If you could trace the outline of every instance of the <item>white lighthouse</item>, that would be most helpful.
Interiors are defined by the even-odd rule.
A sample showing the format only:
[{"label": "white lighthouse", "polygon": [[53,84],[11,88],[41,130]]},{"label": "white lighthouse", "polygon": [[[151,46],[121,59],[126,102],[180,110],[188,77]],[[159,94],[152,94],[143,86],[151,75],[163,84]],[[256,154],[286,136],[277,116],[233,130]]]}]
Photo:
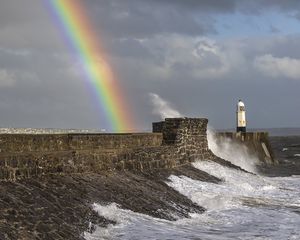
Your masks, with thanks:
[{"label": "white lighthouse", "polygon": [[237,132],[246,132],[246,116],[245,105],[240,99],[237,105],[236,118],[237,116]]}]

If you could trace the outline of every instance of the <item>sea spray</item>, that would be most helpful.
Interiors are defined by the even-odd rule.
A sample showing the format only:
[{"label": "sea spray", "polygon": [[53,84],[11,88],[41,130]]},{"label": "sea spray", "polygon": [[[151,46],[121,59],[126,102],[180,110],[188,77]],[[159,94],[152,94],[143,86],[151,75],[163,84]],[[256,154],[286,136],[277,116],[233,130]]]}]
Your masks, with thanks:
[{"label": "sea spray", "polygon": [[209,126],[207,131],[207,135],[208,145],[211,151],[217,156],[231,162],[232,163],[240,167],[249,172],[256,173],[256,166],[259,162],[258,158],[256,156],[249,154],[247,147],[245,145],[234,142],[231,139],[223,137],[221,142],[216,137],[215,132],[212,127]]},{"label": "sea spray", "polygon": [[[233,142],[231,139],[223,137],[222,141],[218,141],[214,129],[210,126],[208,126],[207,133],[208,146],[213,153],[219,157],[225,159],[249,172],[256,173],[256,166],[259,162],[257,157],[249,153],[246,145],[240,144],[237,142]],[[149,93],[149,97],[153,106],[153,113],[160,116],[163,121],[166,118],[171,118],[182,117],[182,115],[179,111],[172,107],[170,103],[163,99],[157,94],[153,93]]]},{"label": "sea spray", "polygon": [[[116,225],[109,225],[107,228],[97,227],[95,232],[91,233],[85,232],[83,237],[88,240],[96,240],[119,239],[125,240],[138,239],[166,239],[170,236],[172,236],[172,232],[177,233],[174,235],[183,237],[189,234],[188,231],[189,231],[188,227],[178,231],[178,226],[183,226],[188,223],[185,219],[181,219],[177,221],[170,221],[162,219],[155,218],[147,215],[134,212],[129,210],[121,209],[119,205],[112,203],[108,205],[101,205],[96,203],[92,205],[94,209],[99,215],[116,222]],[[199,218],[200,214],[191,214],[191,218],[195,219]],[[196,222],[198,223],[198,219]]]},{"label": "sea spray", "polygon": [[99,228],[92,234],[86,233],[85,238],[90,240],[95,239],[170,239],[176,240],[201,238],[202,239],[294,239],[299,239],[300,225],[300,216],[295,210],[300,207],[299,198],[299,177],[279,178],[274,178],[262,177],[226,167],[213,162],[203,161],[199,161],[193,164],[197,168],[216,176],[220,176],[224,181],[219,184],[210,183],[194,180],[185,176],[177,176],[171,175],[166,183],[199,204],[205,206],[208,210],[203,214],[191,214],[191,218],[181,219],[174,221],[163,220],[119,208],[117,204],[110,204],[105,206],[94,204],[94,209],[101,215],[109,219],[116,221],[117,225],[112,225],[105,229]]},{"label": "sea spray", "polygon": [[238,207],[242,204],[245,197],[251,198],[256,197],[263,197],[265,191],[275,191],[277,188],[268,181],[261,177],[226,167],[211,161],[198,161],[192,164],[193,166],[199,169],[223,180],[221,184],[210,183],[208,182],[197,181],[184,176],[170,176],[167,184],[189,198],[193,201],[209,210],[213,210],[230,209]]},{"label": "sea spray", "polygon": [[[85,233],[86,239],[170,239],[176,240],[201,238],[202,239],[241,239],[245,240],[249,239],[300,239],[300,217],[299,213],[300,203],[299,197],[300,181],[299,175],[287,178],[270,178],[257,175],[230,168],[211,161],[198,161],[192,164],[196,168],[222,179],[220,184],[198,181],[185,176],[170,176],[166,184],[189,198],[194,202],[208,209],[204,214],[190,214],[191,218],[186,218],[170,221],[159,219],[119,208],[116,204],[104,206],[95,204],[94,209],[101,215],[109,219],[114,219],[118,224],[109,226],[106,230],[98,228],[94,234]],[[236,152],[235,146],[229,141],[222,149],[216,148],[211,144],[217,144],[209,137],[210,148],[216,153],[224,154],[225,158],[249,171],[251,167],[255,161],[246,151]]]},{"label": "sea spray", "polygon": [[159,115],[163,121],[166,118],[175,118],[182,117],[182,114],[178,113],[180,112],[178,111],[172,107],[170,103],[163,99],[157,94],[153,93],[149,93],[149,97],[153,106],[153,114]]}]

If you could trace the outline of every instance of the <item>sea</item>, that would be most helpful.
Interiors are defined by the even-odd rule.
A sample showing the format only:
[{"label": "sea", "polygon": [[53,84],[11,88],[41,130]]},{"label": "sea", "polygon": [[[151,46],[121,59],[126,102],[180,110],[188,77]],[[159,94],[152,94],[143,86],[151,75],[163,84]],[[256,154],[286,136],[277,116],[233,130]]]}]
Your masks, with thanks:
[{"label": "sea", "polygon": [[[203,214],[190,214],[190,218],[179,218],[175,221],[160,219],[121,208],[115,203],[104,205],[95,202],[92,207],[100,215],[117,223],[104,228],[98,226],[93,233],[84,232],[83,237],[88,240],[111,240],[115,239],[130,240],[150,239],[169,240],[222,240],[226,239],[261,240],[296,240],[300,239],[300,136],[285,135],[284,130],[277,130],[279,136],[272,136],[270,139],[279,163],[275,170],[271,168],[260,172],[258,159],[248,154],[243,147],[236,150],[236,146],[231,145],[230,141],[217,145],[212,130],[208,130],[208,141],[210,149],[217,155],[247,170],[249,173],[226,167],[210,161],[197,161],[193,163],[194,167],[222,179],[221,183],[212,183],[194,180],[185,176],[177,176],[171,175],[166,183],[171,187],[206,209]],[[28,133],[59,133],[67,131],[36,129],[27,130]],[[18,129],[1,129],[0,132],[19,133],[25,131]],[[79,132],[74,129],[67,132]],[[91,132],[86,129],[80,132]]]},{"label": "sea", "polygon": [[[279,157],[279,170],[282,163],[282,171],[274,171],[270,168],[267,176],[261,172],[257,166],[259,160],[252,156],[248,155],[244,148],[237,149],[231,145],[229,141],[221,145],[217,145],[211,132],[208,132],[208,140],[210,149],[217,155],[226,159],[250,172],[248,173],[226,167],[210,161],[196,161],[192,166],[224,180],[220,184],[199,181],[183,176],[169,176],[168,185],[189,198],[194,202],[208,209],[202,214],[190,214],[190,218],[180,218],[175,221],[170,221],[156,218],[121,208],[115,203],[104,205],[94,203],[93,208],[100,215],[117,223],[116,225],[110,225],[105,228],[97,227],[95,232],[91,233],[85,232],[83,237],[88,240],[112,239],[133,240],[147,239],[152,240],[220,240],[232,239],[251,240],[296,240],[300,239],[300,137],[271,137],[272,143],[275,147],[274,151]],[[288,169],[294,169],[290,175]]]}]

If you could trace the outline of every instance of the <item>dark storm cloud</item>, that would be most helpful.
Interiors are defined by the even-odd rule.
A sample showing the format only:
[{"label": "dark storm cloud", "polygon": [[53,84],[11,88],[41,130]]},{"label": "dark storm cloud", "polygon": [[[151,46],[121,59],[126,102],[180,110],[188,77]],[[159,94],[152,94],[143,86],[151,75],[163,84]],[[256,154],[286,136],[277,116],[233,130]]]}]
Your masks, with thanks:
[{"label": "dark storm cloud", "polygon": [[[280,32],[270,25],[272,31],[277,33],[267,37],[247,37],[240,39],[214,40],[214,37],[222,37],[217,31],[217,16],[237,13],[252,15],[262,14],[271,9],[285,15],[299,17],[300,1],[262,0],[253,1],[245,0],[85,0],[87,15],[92,19],[93,27],[105,50],[111,65],[139,120],[138,128],[142,129],[149,128],[151,121],[160,119],[153,115],[149,92],[155,93],[169,101],[183,114],[189,116],[209,116],[211,124],[217,127],[234,127],[234,106],[236,99],[242,97],[247,103],[250,125],[259,127],[299,125],[300,117],[295,111],[291,114],[289,109],[298,109],[300,81],[297,80],[297,68],[300,57],[300,35],[280,36]],[[10,0],[0,2],[0,107],[1,115],[0,122],[2,126],[104,128],[103,121],[97,121],[105,118],[98,108],[97,104],[79,72],[78,60],[71,56],[50,16],[49,11],[40,0]]]},{"label": "dark storm cloud", "polygon": [[[0,107],[4,114],[1,115],[1,123],[0,127],[59,127],[67,128],[74,127],[85,128],[88,124],[90,128],[99,126],[99,119],[96,113],[92,119],[93,111],[90,96],[84,84],[76,74],[71,67],[68,60],[61,57],[59,57],[37,53],[31,54],[30,57],[10,56],[10,64],[4,65],[3,55],[0,53]],[[13,77],[13,84],[3,86],[1,82],[5,79],[1,79],[1,68],[5,68],[8,74]]]},{"label": "dark storm cloud", "polygon": [[153,1],[123,0],[125,1],[102,1],[103,5],[99,4],[99,1],[92,1],[90,7],[95,24],[99,26],[100,31],[110,34],[114,37],[124,37],[128,36],[135,37],[145,37],[162,33],[171,33],[175,32],[184,34],[201,35],[205,33],[210,33],[215,32],[213,19],[206,14],[200,14],[181,7],[176,4],[170,5]]},{"label": "dark storm cloud", "polygon": [[102,35],[117,38],[135,37],[140,38],[150,37],[157,34],[172,33],[191,35],[195,36],[211,34],[218,34],[216,27],[215,16],[222,14],[232,14],[239,12],[243,14],[254,15],[264,14],[265,11],[274,10],[296,17],[300,9],[300,1],[264,0],[251,1],[245,0],[152,0],[113,0],[109,1],[105,0],[93,0],[86,3],[92,13],[93,21]]},{"label": "dark storm cloud", "polygon": [[297,0],[257,0],[253,1],[245,0],[221,0],[223,1],[217,0],[148,0],[151,1],[156,2],[160,4],[168,4],[169,6],[173,6],[177,5],[178,7],[183,8],[182,7],[194,10],[201,11],[209,12],[230,13],[241,10],[245,11],[254,12],[259,12],[267,8],[276,8],[280,9],[284,11],[299,11],[300,6],[300,2]]},{"label": "dark storm cloud", "polygon": [[61,38],[56,34],[58,31],[55,25],[50,21],[51,17],[50,11],[42,1],[38,0],[27,0],[25,1],[11,0],[9,1],[1,1],[0,6],[0,48],[12,49],[15,51],[18,49],[28,49],[42,51],[53,51],[53,48],[60,48],[59,51],[62,51]]},{"label": "dark storm cloud", "polygon": [[239,5],[242,9],[247,11],[247,7],[250,12],[252,11],[255,12],[260,12],[264,10],[265,9],[272,8],[276,8],[282,11],[299,11],[300,9],[300,2],[297,0],[283,0],[285,1],[279,0],[259,0],[253,1],[241,0]]},{"label": "dark storm cloud", "polygon": [[235,10],[236,4],[236,0],[222,0],[224,1],[216,0],[149,0],[155,2],[159,4],[167,4],[170,6],[176,6],[180,8],[184,7],[190,10],[196,10],[205,12],[209,11],[216,12],[231,12]]},{"label": "dark storm cloud", "polygon": [[[131,86],[131,95],[140,99],[136,104],[139,113],[149,125],[154,117],[147,93],[154,92],[174,104],[183,115],[192,116],[208,116],[213,126],[220,127],[234,127],[234,109],[236,100],[242,98],[247,102],[249,117],[249,125],[254,126],[298,126],[299,115],[291,117],[288,109],[297,107],[300,101],[297,92],[300,85],[300,74],[298,79],[289,73],[294,70],[285,67],[287,61],[296,65],[300,58],[300,35],[281,37],[252,38],[239,40],[221,41],[215,42],[209,39],[197,39],[185,37],[171,36],[148,40],[152,43],[141,43],[149,46],[149,51],[156,56],[149,59],[141,60],[122,58],[115,62],[115,69],[122,73],[122,79]],[[269,55],[273,55],[272,61],[277,61],[277,63],[269,62],[267,66],[261,66],[263,70],[273,67],[282,69],[275,75],[273,70],[269,75],[259,70],[258,66],[254,66],[255,58]],[[150,61],[155,58],[162,61]],[[139,104],[146,107],[141,108]],[[186,44],[181,45],[182,41]],[[285,65],[280,67],[281,63]]]},{"label": "dark storm cloud", "polygon": [[294,17],[298,19],[299,21],[300,19],[300,11],[298,12],[295,14],[294,13]]}]

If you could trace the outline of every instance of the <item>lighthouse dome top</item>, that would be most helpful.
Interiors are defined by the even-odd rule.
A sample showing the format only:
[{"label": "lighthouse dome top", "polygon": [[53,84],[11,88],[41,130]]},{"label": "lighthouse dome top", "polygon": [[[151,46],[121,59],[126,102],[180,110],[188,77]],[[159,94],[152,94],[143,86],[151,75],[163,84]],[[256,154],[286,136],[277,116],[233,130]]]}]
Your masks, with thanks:
[{"label": "lighthouse dome top", "polygon": [[239,108],[241,106],[245,107],[245,104],[240,100],[239,100],[238,104]]}]

